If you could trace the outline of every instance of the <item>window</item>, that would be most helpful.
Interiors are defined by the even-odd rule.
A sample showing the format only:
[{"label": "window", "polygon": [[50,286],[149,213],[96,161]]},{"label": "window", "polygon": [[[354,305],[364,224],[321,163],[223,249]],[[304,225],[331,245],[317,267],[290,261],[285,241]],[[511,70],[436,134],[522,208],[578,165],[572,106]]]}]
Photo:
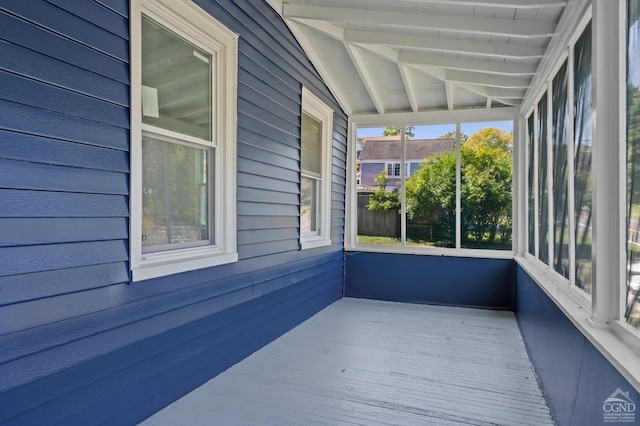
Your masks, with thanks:
[{"label": "window", "polygon": [[[401,162],[386,162],[385,164],[386,176],[388,177],[397,178],[401,177]],[[411,174],[411,163],[406,161],[405,166],[405,175],[408,176]]]},{"label": "window", "polygon": [[[442,249],[466,250],[465,255],[476,249],[504,251],[489,255],[506,256],[512,249],[512,135],[513,121],[482,122],[460,122],[451,124],[408,125],[403,135],[376,141],[374,136],[363,145],[361,158],[365,158],[351,188],[351,206],[349,229],[353,235],[347,236],[347,247],[380,251],[386,247],[413,253],[433,253]],[[387,134],[389,129],[402,129],[394,123],[384,128],[372,122],[366,129],[354,123],[356,140],[365,140],[364,135]],[[504,117],[512,117],[512,113],[505,113]]]},{"label": "window", "polygon": [[389,177],[400,177],[401,175],[400,170],[401,172],[401,163],[399,162],[387,162],[386,165],[386,175]]},{"label": "window", "polygon": [[552,268],[566,280],[582,290],[586,296],[592,293],[592,183],[591,168],[592,142],[591,23],[587,21],[570,48],[572,54],[562,61],[554,76],[544,87],[545,91],[527,119],[528,155],[528,252]]},{"label": "window", "polygon": [[199,8],[188,1],[173,2],[170,6],[153,0],[145,0],[136,5],[137,27],[132,33],[132,62],[131,235],[131,264],[134,281],[237,261],[235,234],[235,135],[237,60],[237,37]]},{"label": "window", "polygon": [[574,187],[575,245],[576,258],[575,263],[575,285],[589,294],[592,292],[592,212],[594,208],[592,204],[592,181],[591,164],[593,147],[592,128],[592,84],[591,37],[591,23],[589,23],[576,43],[574,49],[574,149],[574,170],[573,183]]},{"label": "window", "polygon": [[300,234],[301,248],[305,249],[315,247],[330,245],[331,189],[331,168],[333,116],[333,111],[317,97],[303,87],[302,96],[301,133],[300,219]]},{"label": "window", "polygon": [[628,5],[627,40],[627,121],[626,125],[627,151],[627,186],[626,191],[627,197],[627,244],[626,249],[627,265],[626,269],[627,273],[624,297],[624,313],[622,319],[635,328],[640,329],[640,188],[640,0],[629,0]]},{"label": "window", "polygon": [[538,141],[537,145],[538,149],[538,201],[538,256],[541,261],[548,263],[549,258],[548,235],[549,231],[548,226],[549,224],[548,219],[549,209],[548,207],[549,199],[547,177],[548,164],[547,160],[548,150],[547,136],[548,136],[547,104],[548,102],[546,92],[539,102],[537,108],[538,112],[537,116],[538,120],[537,124],[538,128]]}]

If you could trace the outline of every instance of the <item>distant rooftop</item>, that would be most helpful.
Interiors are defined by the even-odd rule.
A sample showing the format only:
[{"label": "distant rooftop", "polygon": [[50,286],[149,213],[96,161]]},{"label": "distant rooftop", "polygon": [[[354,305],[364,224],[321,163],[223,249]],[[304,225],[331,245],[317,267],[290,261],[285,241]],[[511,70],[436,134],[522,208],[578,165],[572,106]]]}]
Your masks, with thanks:
[{"label": "distant rooftop", "polygon": [[[401,144],[399,136],[379,136],[375,137],[358,138],[358,140],[364,144],[360,155],[360,161],[375,160],[401,160]],[[406,159],[411,160],[423,160],[441,153],[453,151],[455,141],[451,138],[445,139],[407,139],[406,144]]]}]

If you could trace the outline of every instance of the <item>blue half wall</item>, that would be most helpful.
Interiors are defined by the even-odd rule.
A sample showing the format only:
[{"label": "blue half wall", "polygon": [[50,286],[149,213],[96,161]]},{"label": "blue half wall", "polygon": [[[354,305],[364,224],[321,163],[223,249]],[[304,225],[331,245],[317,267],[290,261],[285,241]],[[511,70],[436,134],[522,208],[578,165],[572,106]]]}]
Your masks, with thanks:
[{"label": "blue half wall", "polygon": [[363,252],[346,252],[346,265],[345,296],[405,302],[500,309],[512,309],[514,297],[514,263],[512,259],[488,259]]},{"label": "blue half wall", "polygon": [[[619,389],[629,393],[629,398],[640,406],[640,395],[633,387],[573,324],[530,276],[518,264],[516,271],[516,315],[524,341],[546,397],[558,426],[576,426],[612,424],[606,423],[603,402]],[[640,413],[635,412],[635,422],[618,423],[614,424],[640,424]]]}]

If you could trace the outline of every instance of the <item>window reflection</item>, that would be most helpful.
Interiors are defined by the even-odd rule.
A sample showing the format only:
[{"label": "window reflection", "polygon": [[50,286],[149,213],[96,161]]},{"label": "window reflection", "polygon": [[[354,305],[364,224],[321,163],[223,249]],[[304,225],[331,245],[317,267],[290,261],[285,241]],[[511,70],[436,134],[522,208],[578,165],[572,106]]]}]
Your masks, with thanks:
[{"label": "window reflection", "polygon": [[547,157],[548,153],[547,140],[547,125],[548,127],[547,113],[548,109],[547,104],[547,93],[545,93],[540,100],[538,104],[538,187],[538,230],[539,240],[538,255],[539,259],[545,263],[549,263],[549,249],[548,245],[549,223],[549,199],[547,179]]},{"label": "window reflection", "polygon": [[629,0],[628,5],[627,69],[627,231],[627,260],[626,305],[624,316],[627,322],[640,329],[640,51],[640,0]]},{"label": "window reflection", "polygon": [[527,120],[527,132],[528,154],[528,225],[528,251],[530,254],[535,256],[535,215],[536,211],[535,206],[535,175],[534,170],[535,166],[534,161],[535,146],[534,141],[534,114],[532,113]]},{"label": "window reflection", "polygon": [[591,56],[591,25],[589,23],[576,43],[574,49],[574,159],[575,227],[576,247],[575,284],[591,295],[592,285],[592,181],[591,168],[592,146],[592,79]]},{"label": "window reflection", "polygon": [[567,70],[567,63],[565,62],[558,72],[552,83],[552,102],[553,108],[552,113],[553,135],[553,194],[554,210],[553,224],[554,254],[553,265],[554,269],[568,279],[569,275],[569,222],[568,199],[568,173],[567,169],[568,161],[568,134],[567,130],[568,124]]}]

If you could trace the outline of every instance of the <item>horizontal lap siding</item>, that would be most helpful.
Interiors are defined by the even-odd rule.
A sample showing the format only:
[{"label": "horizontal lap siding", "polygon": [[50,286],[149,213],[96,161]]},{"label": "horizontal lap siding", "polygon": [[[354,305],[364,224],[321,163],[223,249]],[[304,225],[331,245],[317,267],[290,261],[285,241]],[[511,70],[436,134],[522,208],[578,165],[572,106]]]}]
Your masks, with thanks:
[{"label": "horizontal lap siding", "polygon": [[[97,0],[81,2],[43,0],[38,3],[0,1],[0,135],[0,329],[0,424],[136,422],[227,368],[341,296],[343,276],[343,242],[347,118],[279,16],[266,3],[223,0],[196,0],[197,4],[239,35],[237,159],[238,262],[128,285],[129,169],[129,5],[127,0]],[[299,248],[300,140],[301,87],[305,86],[334,109],[331,190],[331,246],[308,250]]]},{"label": "horizontal lap siding", "polygon": [[75,292],[128,282],[128,189],[129,185],[128,22],[126,18],[97,3],[84,2],[78,15],[64,1],[38,2],[37,8],[30,2],[0,2],[0,104],[0,275],[0,312],[4,317],[2,333],[33,325],[22,312],[36,311],[39,300]]}]

